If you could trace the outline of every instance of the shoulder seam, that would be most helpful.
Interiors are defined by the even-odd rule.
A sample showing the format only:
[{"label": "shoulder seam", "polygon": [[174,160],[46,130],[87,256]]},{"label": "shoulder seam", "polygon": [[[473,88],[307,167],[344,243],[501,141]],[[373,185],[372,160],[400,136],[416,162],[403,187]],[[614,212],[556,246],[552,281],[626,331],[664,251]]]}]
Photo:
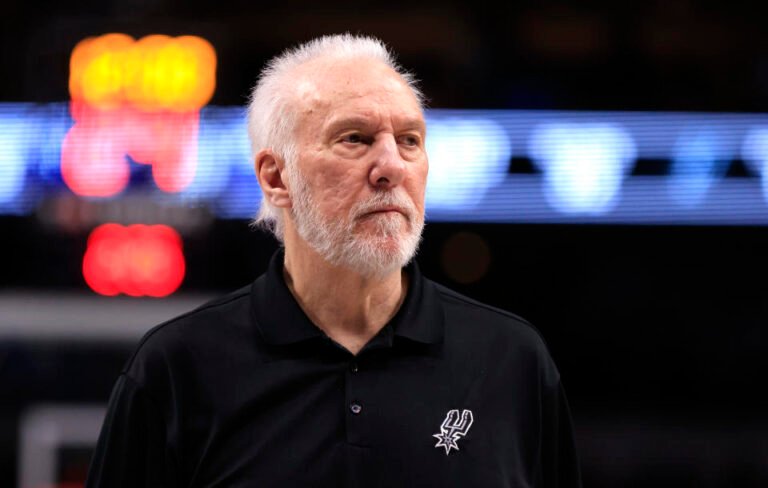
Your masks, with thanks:
[{"label": "shoulder seam", "polygon": [[215,300],[201,305],[189,311],[165,321],[155,326],[144,335],[140,340],[130,358],[122,369],[121,374],[125,374],[128,378],[128,371],[132,365],[135,357],[146,342],[150,338],[157,332],[165,327],[189,316],[212,308],[225,305],[250,294],[250,285],[243,290],[234,292],[234,295],[222,301]]},{"label": "shoulder seam", "polygon": [[549,348],[542,333],[537,327],[523,317],[508,311],[488,305],[464,296],[457,292],[436,283],[437,292],[442,296],[449,299],[453,299],[464,304],[474,306],[516,320],[529,327],[540,339],[548,352]]},{"label": "shoulder seam", "polygon": [[447,288],[438,285],[438,292],[443,296],[454,299],[469,305],[476,306],[483,309],[513,318],[533,327],[533,326],[529,321],[518,315],[508,311],[486,304],[464,296]]}]

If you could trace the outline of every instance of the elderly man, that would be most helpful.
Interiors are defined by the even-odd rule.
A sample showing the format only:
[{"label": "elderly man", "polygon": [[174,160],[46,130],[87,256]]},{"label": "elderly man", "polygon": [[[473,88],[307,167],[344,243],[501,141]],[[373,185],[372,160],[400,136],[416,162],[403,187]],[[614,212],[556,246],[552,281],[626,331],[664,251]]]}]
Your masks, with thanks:
[{"label": "elderly man", "polygon": [[413,260],[424,223],[424,196],[428,167],[421,93],[379,40],[345,35],[317,38],[270,61],[253,91],[249,124],[257,175],[264,195],[258,222],[270,228],[285,247],[274,256],[267,272],[248,287],[154,328],[145,336],[117,382],[89,475],[88,486],[121,487],[382,486],[572,487],[580,485],[569,414],[557,370],[539,334],[521,318],[462,296],[424,278]]}]

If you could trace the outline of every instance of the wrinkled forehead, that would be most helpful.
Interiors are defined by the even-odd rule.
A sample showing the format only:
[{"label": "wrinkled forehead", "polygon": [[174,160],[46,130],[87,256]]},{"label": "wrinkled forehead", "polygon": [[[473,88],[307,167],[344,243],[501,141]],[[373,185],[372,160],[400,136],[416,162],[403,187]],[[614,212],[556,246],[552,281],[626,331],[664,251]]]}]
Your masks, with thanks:
[{"label": "wrinkled forehead", "polygon": [[292,98],[298,113],[312,113],[350,101],[382,100],[387,98],[404,110],[408,110],[423,118],[423,112],[419,101],[413,91],[398,73],[381,61],[364,58],[353,58],[349,59],[319,59],[304,64],[296,68],[293,74]]}]

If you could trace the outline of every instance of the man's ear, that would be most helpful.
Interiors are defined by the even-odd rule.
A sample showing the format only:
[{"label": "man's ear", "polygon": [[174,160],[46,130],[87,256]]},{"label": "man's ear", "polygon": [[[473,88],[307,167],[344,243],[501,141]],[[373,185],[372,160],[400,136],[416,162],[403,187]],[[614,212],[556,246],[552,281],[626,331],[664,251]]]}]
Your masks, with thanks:
[{"label": "man's ear", "polygon": [[255,171],[263,193],[268,202],[275,207],[282,208],[288,208],[292,205],[289,193],[283,179],[285,167],[283,158],[274,153],[271,149],[263,149],[256,154],[254,161]]}]

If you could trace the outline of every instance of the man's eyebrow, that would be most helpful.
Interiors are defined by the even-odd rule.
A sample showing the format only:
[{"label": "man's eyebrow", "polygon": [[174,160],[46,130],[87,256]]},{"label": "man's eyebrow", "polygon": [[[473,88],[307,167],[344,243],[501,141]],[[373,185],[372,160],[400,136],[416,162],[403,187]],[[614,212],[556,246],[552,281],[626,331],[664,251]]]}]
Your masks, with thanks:
[{"label": "man's eyebrow", "polygon": [[426,129],[426,122],[421,118],[406,118],[400,121],[400,125],[407,130],[411,130],[415,129],[425,133]]},{"label": "man's eyebrow", "polygon": [[325,134],[331,137],[338,135],[339,132],[350,129],[367,129],[373,126],[374,124],[371,120],[364,117],[354,116],[344,117],[336,119],[332,119],[325,128]]},{"label": "man's eyebrow", "polygon": [[332,119],[326,127],[326,132],[336,132],[336,131],[348,128],[364,127],[371,126],[372,122],[368,119],[364,117],[354,116],[346,117],[336,119]]},{"label": "man's eyebrow", "polygon": [[[368,118],[360,116],[350,116],[331,120],[326,127],[326,133],[334,134],[339,131],[351,128],[366,128],[374,125],[373,121]],[[426,131],[426,125],[425,121],[419,118],[409,118],[400,119],[398,125],[406,130],[418,130],[424,132]]]}]

